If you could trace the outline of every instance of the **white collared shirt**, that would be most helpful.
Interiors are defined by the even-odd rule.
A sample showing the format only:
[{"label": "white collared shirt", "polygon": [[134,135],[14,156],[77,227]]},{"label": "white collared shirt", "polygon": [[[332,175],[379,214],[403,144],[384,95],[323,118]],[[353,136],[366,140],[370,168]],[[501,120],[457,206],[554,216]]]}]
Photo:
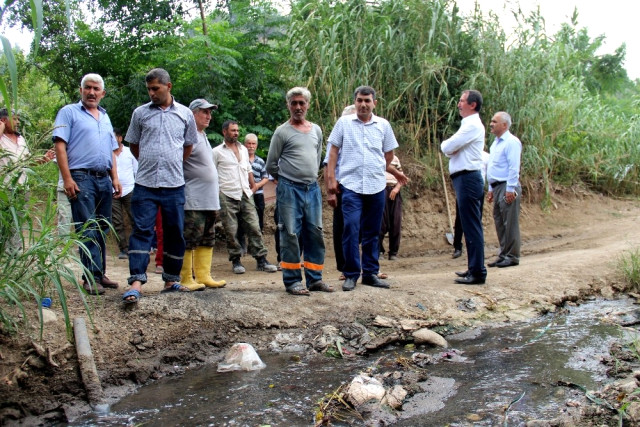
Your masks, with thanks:
[{"label": "white collared shirt", "polygon": [[121,153],[116,156],[117,172],[118,178],[122,187],[122,197],[126,196],[133,190],[135,183],[135,178],[138,168],[138,162],[133,155],[128,147],[124,146]]},{"label": "white collared shirt", "polygon": [[482,169],[482,154],[484,147],[485,128],[481,121],[479,114],[475,113],[462,119],[459,130],[452,136],[448,139],[442,142],[441,147],[442,152],[449,158],[449,172],[452,174],[465,170],[473,171]]},{"label": "white collared shirt", "polygon": [[227,196],[235,200],[241,200],[243,191],[250,198],[253,194],[249,185],[248,175],[252,170],[249,160],[248,150],[240,143],[236,142],[239,151],[240,159],[239,161],[232,149],[228,148],[224,142],[213,149],[213,159],[218,172],[220,191]]}]

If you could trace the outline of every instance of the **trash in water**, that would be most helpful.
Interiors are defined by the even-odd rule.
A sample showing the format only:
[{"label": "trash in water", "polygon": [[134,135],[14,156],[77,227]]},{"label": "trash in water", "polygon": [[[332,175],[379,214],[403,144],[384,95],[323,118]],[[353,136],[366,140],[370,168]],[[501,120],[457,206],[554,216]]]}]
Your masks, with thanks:
[{"label": "trash in water", "polygon": [[247,343],[236,343],[230,349],[223,363],[219,363],[217,371],[220,372],[226,372],[240,370],[250,371],[262,369],[266,367],[266,364],[262,362],[262,361],[253,347]]}]

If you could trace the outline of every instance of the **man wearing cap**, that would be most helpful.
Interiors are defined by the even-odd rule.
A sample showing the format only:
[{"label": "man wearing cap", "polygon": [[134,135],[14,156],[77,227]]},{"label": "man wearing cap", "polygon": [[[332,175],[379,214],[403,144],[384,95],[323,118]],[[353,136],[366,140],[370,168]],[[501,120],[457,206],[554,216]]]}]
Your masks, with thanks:
[{"label": "man wearing cap", "polygon": [[216,105],[210,103],[204,99],[196,99],[190,103],[189,108],[193,112],[198,132],[198,140],[193,146],[191,154],[184,162],[185,194],[185,207],[184,236],[186,244],[186,248],[181,273],[181,284],[193,291],[203,290],[207,287],[218,288],[225,286],[226,281],[215,281],[210,275],[215,234],[214,227],[216,216],[216,211],[220,209],[218,175],[213,159],[212,150],[204,130],[210,125],[212,110],[218,109]]},{"label": "man wearing cap", "polygon": [[57,162],[63,182],[64,191],[70,202],[76,232],[82,232],[86,249],[80,248],[80,258],[86,271],[93,275],[93,281],[83,273],[83,286],[87,292],[94,295],[104,293],[104,287],[117,288],[118,284],[106,278],[104,261],[106,247],[105,240],[111,218],[112,196],[119,197],[121,193],[121,187],[117,173],[116,161],[114,152],[118,147],[110,120],[104,108],[98,106],[105,93],[103,78],[97,74],[87,74],[82,78],[80,87],[81,99],[78,103],[65,106],[58,113],[54,125],[53,138]]},{"label": "man wearing cap", "polygon": [[139,166],[132,201],[132,210],[134,218],[134,225],[129,244],[129,264],[130,276],[127,281],[131,287],[122,297],[125,304],[137,303],[141,295],[142,285],[147,282],[147,270],[156,217],[159,207],[162,217],[163,241],[163,269],[162,278],[165,283],[163,292],[190,292],[190,289],[180,284],[180,277],[185,249],[185,242],[183,234],[185,197],[183,163],[189,157],[193,146],[198,140],[198,132],[193,114],[189,108],[175,101],[171,93],[172,85],[169,74],[165,69],[155,68],[148,72],[145,78],[147,90],[151,101],[135,109],[125,138],[130,144],[130,149],[139,162]]}]

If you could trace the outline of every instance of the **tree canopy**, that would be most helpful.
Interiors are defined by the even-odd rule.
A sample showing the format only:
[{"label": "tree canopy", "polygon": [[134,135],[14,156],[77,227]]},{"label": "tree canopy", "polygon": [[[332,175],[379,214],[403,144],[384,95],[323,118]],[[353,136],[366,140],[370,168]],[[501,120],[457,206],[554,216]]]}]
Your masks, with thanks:
[{"label": "tree canopy", "polygon": [[[591,38],[587,29],[578,27],[579,11],[555,34],[547,34],[540,11],[527,15],[514,11],[520,27],[512,34],[506,34],[496,18],[478,8],[469,16],[462,15],[454,0],[340,0],[295,0],[286,12],[278,8],[279,3],[266,0],[90,0],[42,0],[42,38],[38,52],[21,59],[20,79],[37,77],[62,93],[45,114],[77,99],[79,78],[92,71],[106,78],[107,97],[102,101],[116,127],[126,128],[133,108],[148,101],[143,79],[147,70],[162,66],[172,75],[174,98],[185,104],[200,96],[221,105],[210,126],[210,140],[220,141],[220,124],[229,117],[238,120],[243,131],[259,134],[261,151],[267,148],[272,131],[288,117],[283,95],[290,86],[308,86],[313,96],[309,118],[321,125],[327,135],[345,105],[351,104],[354,88],[365,83],[378,89],[378,113],[391,121],[405,153],[424,163],[424,184],[434,181],[439,142],[457,129],[459,119],[455,105],[462,89],[480,89],[485,99],[482,116],[487,123],[494,111],[507,110],[514,119],[513,132],[523,140],[523,179],[548,187],[553,180],[568,184],[579,182],[613,192],[638,192],[638,85],[629,79],[623,66],[626,52],[624,44],[612,54],[597,54],[604,37]],[[38,28],[31,0],[6,1],[0,17],[5,24]],[[19,101],[30,109],[38,108],[28,101],[28,89],[21,86]],[[3,82],[13,81],[8,69],[2,65]]]}]

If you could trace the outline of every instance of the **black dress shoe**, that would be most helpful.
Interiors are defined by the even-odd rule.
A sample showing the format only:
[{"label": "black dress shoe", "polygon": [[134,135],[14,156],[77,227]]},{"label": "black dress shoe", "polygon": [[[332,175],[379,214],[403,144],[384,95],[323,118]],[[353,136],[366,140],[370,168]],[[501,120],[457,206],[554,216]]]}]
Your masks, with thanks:
[{"label": "black dress shoe", "polygon": [[469,273],[468,269],[467,271],[461,272],[455,272],[455,274],[459,277],[466,277]]},{"label": "black dress shoe", "polygon": [[458,249],[455,249],[453,253],[452,258],[458,258],[462,256],[462,251]]},{"label": "black dress shoe", "polygon": [[494,261],[487,264],[489,268],[490,267],[495,267],[501,262],[505,259],[503,258],[498,258],[498,259]]},{"label": "black dress shoe", "polygon": [[511,259],[502,259],[504,260],[500,261],[496,264],[496,267],[501,268],[520,265],[519,264],[519,262]]},{"label": "black dress shoe", "polygon": [[469,274],[467,276],[456,279],[454,279],[456,283],[458,283],[468,285],[474,285],[485,284],[485,278],[483,278],[475,277]]},{"label": "black dress shoe", "polygon": [[386,288],[390,288],[390,284],[387,282],[377,277],[377,275],[373,275],[369,276],[363,276],[361,283],[364,285],[372,286],[373,287]]},{"label": "black dress shoe", "polygon": [[343,291],[351,291],[355,288],[357,279],[348,278],[347,277],[343,283],[342,288]]}]

